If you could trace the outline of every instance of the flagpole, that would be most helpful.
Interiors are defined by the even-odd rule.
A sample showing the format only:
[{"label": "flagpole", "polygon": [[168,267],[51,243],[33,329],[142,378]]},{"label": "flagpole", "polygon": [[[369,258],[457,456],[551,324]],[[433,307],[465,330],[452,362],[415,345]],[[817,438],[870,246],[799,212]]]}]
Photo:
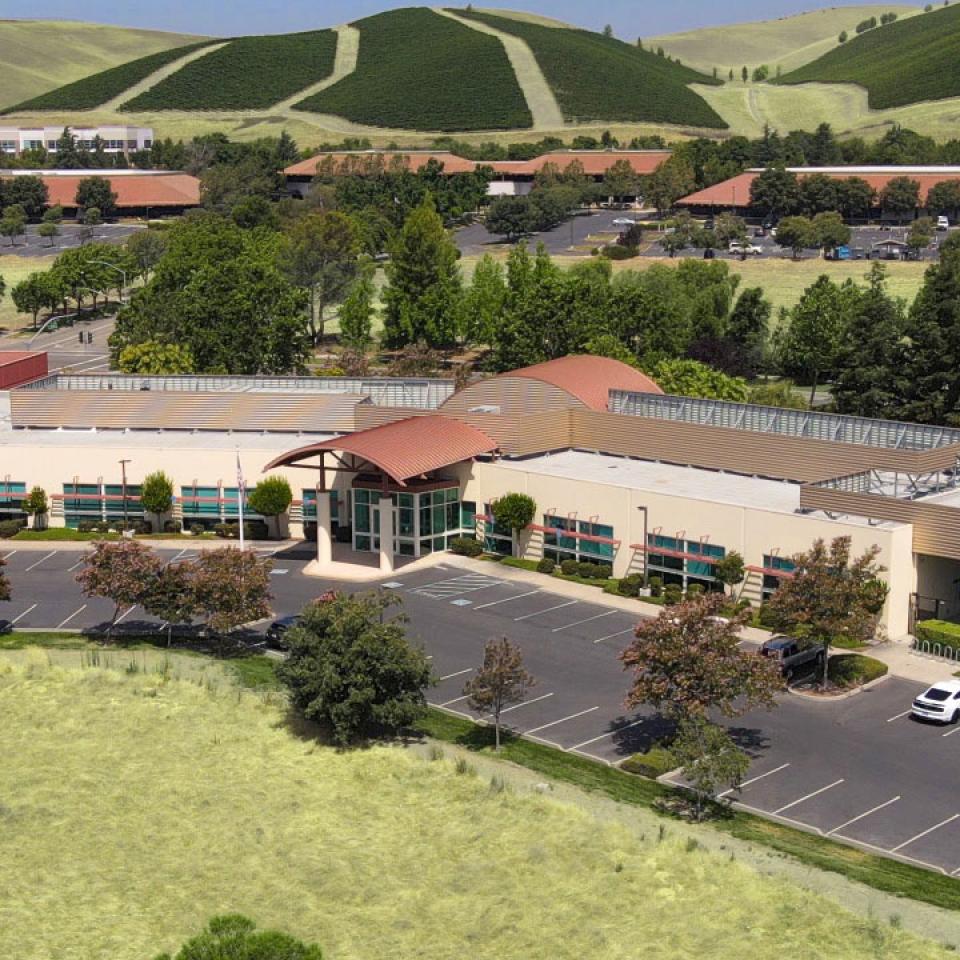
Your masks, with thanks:
[{"label": "flagpole", "polygon": [[245,548],[244,510],[245,487],[240,460],[239,451],[237,449],[237,466],[238,500],[239,532],[239,547],[242,552]]}]

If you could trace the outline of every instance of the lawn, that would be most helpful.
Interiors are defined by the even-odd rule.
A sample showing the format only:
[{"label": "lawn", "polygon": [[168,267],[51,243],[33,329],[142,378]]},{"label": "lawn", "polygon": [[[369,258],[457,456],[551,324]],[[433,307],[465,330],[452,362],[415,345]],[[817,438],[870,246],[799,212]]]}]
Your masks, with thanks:
[{"label": "lawn", "polygon": [[[215,913],[235,911],[322,945],[330,959],[393,957],[585,960],[621,957],[798,958],[932,960],[949,955],[944,948],[912,936],[884,918],[857,918],[833,902],[745,865],[734,853],[709,853],[677,825],[658,830],[653,816],[640,809],[629,823],[532,792],[527,778],[513,786],[462,763],[460,775],[450,759],[429,760],[395,746],[339,753],[288,727],[273,694],[249,694],[209,673],[183,680],[179,663],[117,653],[111,669],[104,668],[105,653],[26,650],[0,658],[0,693],[5,721],[0,730],[0,861],[0,956],[29,960],[142,960],[177,945]],[[83,669],[49,665],[53,652]]]},{"label": "lawn", "polygon": [[6,295],[0,298],[0,331],[17,329],[30,326],[32,319],[31,315],[18,313],[11,297],[12,288],[32,272],[49,270],[53,263],[53,257],[36,257],[9,255],[10,248],[5,243],[0,249],[0,274],[6,285]]}]

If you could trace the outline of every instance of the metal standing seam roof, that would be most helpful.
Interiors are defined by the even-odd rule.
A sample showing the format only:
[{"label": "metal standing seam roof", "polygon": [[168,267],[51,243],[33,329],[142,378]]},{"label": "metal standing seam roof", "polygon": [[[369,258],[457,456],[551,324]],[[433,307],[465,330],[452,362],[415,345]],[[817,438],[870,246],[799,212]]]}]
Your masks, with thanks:
[{"label": "metal standing seam roof", "polygon": [[407,480],[496,450],[498,443],[480,430],[461,421],[436,414],[409,418],[289,451],[266,465],[264,471],[297,462],[326,451],[334,451],[351,454],[378,467],[402,486]]},{"label": "metal standing seam roof", "polygon": [[502,374],[506,378],[529,378],[550,384],[567,392],[593,410],[607,411],[610,390],[651,394],[663,394],[661,388],[649,377],[633,367],[620,361],[605,357],[585,355],[571,355]]}]

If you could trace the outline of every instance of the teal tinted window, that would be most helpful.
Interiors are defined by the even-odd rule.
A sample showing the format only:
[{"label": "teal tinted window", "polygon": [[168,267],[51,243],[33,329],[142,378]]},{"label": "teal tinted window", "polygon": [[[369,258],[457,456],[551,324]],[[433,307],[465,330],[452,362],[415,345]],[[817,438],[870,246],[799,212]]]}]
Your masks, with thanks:
[{"label": "teal tinted window", "polygon": [[182,486],[180,498],[184,516],[209,517],[218,517],[220,512],[218,499],[220,490],[215,486]]}]

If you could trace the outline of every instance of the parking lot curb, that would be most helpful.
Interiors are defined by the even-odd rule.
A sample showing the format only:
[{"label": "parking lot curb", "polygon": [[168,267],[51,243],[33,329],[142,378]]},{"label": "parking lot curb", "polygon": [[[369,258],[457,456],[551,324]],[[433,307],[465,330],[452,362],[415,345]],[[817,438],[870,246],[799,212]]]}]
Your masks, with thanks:
[{"label": "parking lot curb", "polygon": [[869,690],[889,679],[893,675],[889,672],[849,691],[827,696],[807,693],[788,685],[786,689],[789,694],[806,700],[824,703],[836,702],[849,699]]}]

